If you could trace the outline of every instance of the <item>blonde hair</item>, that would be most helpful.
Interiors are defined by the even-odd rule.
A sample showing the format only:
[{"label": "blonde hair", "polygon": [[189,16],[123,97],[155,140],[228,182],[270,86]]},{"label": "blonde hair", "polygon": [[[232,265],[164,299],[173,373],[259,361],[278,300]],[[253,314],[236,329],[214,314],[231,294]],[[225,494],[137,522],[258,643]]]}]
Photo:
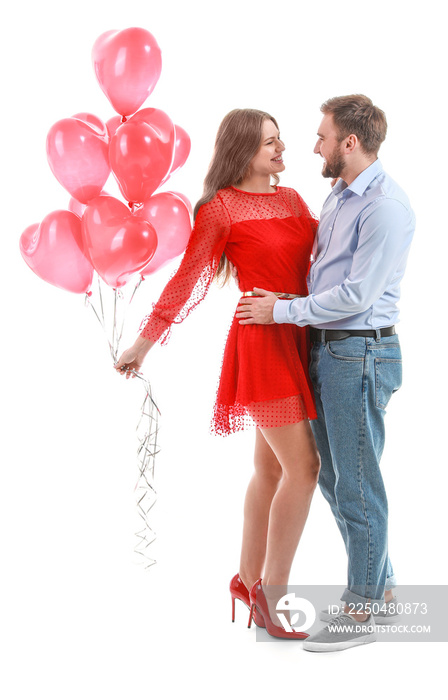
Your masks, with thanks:
[{"label": "blonde hair", "polygon": [[[197,203],[194,210],[194,218],[202,205],[212,200],[218,190],[223,189],[231,185],[236,186],[242,182],[248,171],[251,160],[259,149],[261,144],[263,123],[267,120],[273,121],[278,130],[278,125],[275,119],[269,114],[263,111],[252,109],[234,109],[223,118],[217,133],[213,156],[204,181],[204,187],[202,196]],[[227,282],[230,276],[230,266],[224,253],[220,260],[215,277],[223,285]],[[276,185],[279,181],[279,178],[275,173],[273,177]]]}]

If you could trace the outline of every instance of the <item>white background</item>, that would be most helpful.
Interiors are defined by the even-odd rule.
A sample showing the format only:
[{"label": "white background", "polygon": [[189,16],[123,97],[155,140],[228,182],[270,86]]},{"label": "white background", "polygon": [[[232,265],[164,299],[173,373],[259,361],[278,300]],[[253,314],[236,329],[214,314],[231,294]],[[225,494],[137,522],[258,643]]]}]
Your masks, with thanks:
[{"label": "white background", "polygon": [[[45,138],[54,121],[87,110],[106,120],[115,114],[96,81],[91,64],[91,47],[105,30],[141,26],[152,32],[163,51],[162,77],[145,105],[163,109],[190,134],[193,146],[187,165],[165,186],[185,193],[193,203],[199,198],[219,121],[233,107],[254,107],[271,112],[278,120],[287,149],[282,184],[296,188],[317,214],[330,184],[320,176],[321,162],[313,153],[322,102],[330,96],[363,91],[385,110],[390,127],[380,155],[385,168],[408,193],[419,221],[403,287],[400,333],[404,357],[404,386],[391,402],[383,470],[390,503],[390,552],[401,584],[446,584],[446,517],[445,378],[439,355],[446,323],[441,293],[445,275],[446,54],[441,2],[319,2],[315,4],[236,0],[214,3],[196,0],[55,3],[26,1],[9,7],[1,28],[2,254],[2,466],[1,470],[2,596],[1,628],[5,643],[4,698],[166,698],[192,692],[197,698],[270,697],[275,692],[344,698],[358,692],[366,699],[409,691],[430,693],[442,677],[441,659],[445,644],[380,644],[327,655],[305,653],[299,643],[256,644],[254,631],[246,630],[246,609],[237,604],[237,623],[231,625],[228,582],[238,568],[243,498],[252,467],[252,433],[223,438],[209,436],[208,429],[225,336],[237,297],[236,289],[214,290],[183,327],[176,328],[170,345],[153,351],[144,366],[162,412],[154,522],[158,535],[153,551],[159,563],[146,572],[134,563],[136,448],[135,426],[142,397],[140,383],[126,382],[113,372],[104,335],[84,299],[41,282],[21,260],[18,243],[21,232],[51,211],[67,207],[69,196],[53,177],[46,160]],[[345,584],[346,554],[327,505],[317,491],[290,582]],[[140,323],[174,268],[170,266],[145,281],[130,313],[123,347],[131,343]]]}]

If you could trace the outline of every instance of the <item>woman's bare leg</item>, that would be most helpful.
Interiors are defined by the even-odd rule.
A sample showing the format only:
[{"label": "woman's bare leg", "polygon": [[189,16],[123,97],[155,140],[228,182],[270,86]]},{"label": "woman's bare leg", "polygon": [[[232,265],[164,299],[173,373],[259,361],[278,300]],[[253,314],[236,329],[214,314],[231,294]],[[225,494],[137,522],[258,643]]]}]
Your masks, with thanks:
[{"label": "woman's bare leg", "polygon": [[[279,600],[287,591],[287,585],[294,556],[307,518],[312,497],[317,483],[320,465],[320,459],[308,420],[302,422],[278,428],[266,429],[262,431],[265,438],[282,466],[282,478],[272,501],[270,512],[264,575],[262,583],[272,621],[276,624],[280,624],[276,614],[276,607]],[[289,615],[285,613],[288,620]]]},{"label": "woman's bare leg", "polygon": [[239,573],[243,582],[249,590],[255,582],[262,576],[266,554],[266,550],[270,508],[279,483],[282,477],[282,468],[274,453],[259,430],[257,428],[256,433],[254,460],[255,470],[247,489],[244,506],[244,519],[242,545]]},{"label": "woman's bare leg", "polygon": [[282,477],[272,501],[270,510],[263,586],[287,584],[294,556],[307,518],[312,497],[317,483],[320,465],[320,459],[308,420],[277,428],[261,429],[262,433],[282,467]]},{"label": "woman's bare leg", "polygon": [[243,539],[240,567],[240,576],[249,589],[258,578],[263,577],[263,585],[286,585],[294,556],[308,513],[311,500],[317,482],[320,460],[308,420],[282,427],[257,430],[255,453],[255,473],[249,485],[245,499]]}]

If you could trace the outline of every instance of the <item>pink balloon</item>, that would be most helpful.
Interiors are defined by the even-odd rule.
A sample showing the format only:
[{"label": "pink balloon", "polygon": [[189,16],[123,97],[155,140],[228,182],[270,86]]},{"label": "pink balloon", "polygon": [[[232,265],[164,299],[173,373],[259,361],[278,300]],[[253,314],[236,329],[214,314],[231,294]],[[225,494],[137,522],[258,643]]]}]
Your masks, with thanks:
[{"label": "pink balloon", "polygon": [[152,225],[146,221],[133,217],[127,206],[112,196],[101,196],[90,202],[85,211],[82,220],[82,229],[87,250],[94,267],[103,280],[110,286],[114,288],[123,286],[133,274],[145,267],[154,254],[157,244],[157,235]]},{"label": "pink balloon", "polygon": [[112,138],[118,128],[123,122],[121,117],[119,116],[115,116],[111,118],[106,122],[106,125],[109,136],[109,139],[113,139]]},{"label": "pink balloon", "polygon": [[140,218],[150,222],[156,230],[158,241],[157,248],[153,258],[141,273],[142,277],[156,271],[165,265],[170,260],[183,253],[188,242],[191,232],[191,220],[188,208],[182,199],[173,193],[164,192],[153,195],[133,216]]},{"label": "pink balloon", "polygon": [[60,120],[50,128],[47,138],[47,156],[52,172],[58,180],[69,192],[76,199],[80,202],[85,203],[99,195],[110,173],[108,150],[109,138],[106,125],[97,118],[94,119],[102,126],[92,124],[75,117]]},{"label": "pink balloon", "polygon": [[163,184],[178,170],[183,166],[187,159],[191,149],[191,141],[186,131],[181,127],[175,124],[175,138],[173,160],[169,173],[164,178],[162,184]]},{"label": "pink balloon", "polygon": [[104,137],[108,134],[107,126],[101,119],[90,113],[82,112],[71,116],[86,123],[94,129],[100,135]]},{"label": "pink balloon", "polygon": [[85,251],[81,227],[81,219],[71,212],[63,210],[57,210],[47,215],[40,224],[34,224],[28,227],[22,234],[20,240],[20,251],[26,263],[40,278],[60,288],[76,293],[83,293],[89,290],[92,282],[93,274],[93,268]]},{"label": "pink balloon", "polygon": [[160,139],[158,130],[143,121],[135,121],[129,120],[118,128],[110,143],[109,154],[110,164],[125,199],[132,203],[141,203],[146,201],[160,185],[165,175],[169,172],[173,155],[173,146],[169,141]]},{"label": "pink balloon", "polygon": [[184,165],[190,153],[191,147],[191,141],[189,136],[185,130],[178,125],[175,125],[176,136],[174,158],[170,173],[170,176]]},{"label": "pink balloon", "polygon": [[86,207],[86,205],[73,198],[74,197],[70,198],[68,206],[68,210],[75,214],[77,216],[81,219]]},{"label": "pink balloon", "polygon": [[193,208],[191,203],[189,199],[183,194],[176,191],[170,191],[170,193],[176,196],[182,200],[187,208],[189,212],[191,217],[193,216]]},{"label": "pink balloon", "polygon": [[95,73],[101,88],[116,111],[123,116],[128,116],[134,114],[152,92],[160,76],[161,70],[161,51],[153,35],[145,29],[134,27],[119,31],[114,30],[103,33],[95,42],[92,52],[92,57]]},{"label": "pink balloon", "polygon": [[[74,213],[80,218],[82,218],[87,205],[80,202],[73,197],[69,199],[68,210]],[[105,195],[109,194],[103,189],[100,196]]]}]

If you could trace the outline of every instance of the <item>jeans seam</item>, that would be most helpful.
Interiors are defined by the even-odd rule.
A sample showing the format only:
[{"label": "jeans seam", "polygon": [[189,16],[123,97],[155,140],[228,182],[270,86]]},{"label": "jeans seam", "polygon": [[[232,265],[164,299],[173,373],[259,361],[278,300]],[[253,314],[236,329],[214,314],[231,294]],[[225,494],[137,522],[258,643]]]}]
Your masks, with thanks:
[{"label": "jeans seam", "polygon": [[325,347],[326,350],[331,357],[335,359],[347,362],[361,362],[365,359],[362,357],[349,357],[333,353],[330,347],[330,343],[328,342]]},{"label": "jeans seam", "polygon": [[391,393],[391,395],[386,403],[381,402],[379,399],[380,391],[383,385],[382,384],[379,371],[381,363],[388,365],[397,365],[402,366],[402,358],[389,358],[375,357],[373,365],[374,387],[374,393],[375,404],[377,408],[383,411],[386,411],[387,406],[392,394],[396,392],[401,386],[401,382]]},{"label": "jeans seam", "polygon": [[363,509],[363,513],[367,527],[368,540],[367,547],[367,573],[366,588],[371,585],[372,562],[371,541],[371,525],[369,521],[363,487],[364,463],[365,439],[366,438],[367,390],[368,360],[367,355],[364,361],[363,383],[362,388],[362,415],[361,428],[362,432],[359,444],[359,454],[358,477],[361,500]]}]

